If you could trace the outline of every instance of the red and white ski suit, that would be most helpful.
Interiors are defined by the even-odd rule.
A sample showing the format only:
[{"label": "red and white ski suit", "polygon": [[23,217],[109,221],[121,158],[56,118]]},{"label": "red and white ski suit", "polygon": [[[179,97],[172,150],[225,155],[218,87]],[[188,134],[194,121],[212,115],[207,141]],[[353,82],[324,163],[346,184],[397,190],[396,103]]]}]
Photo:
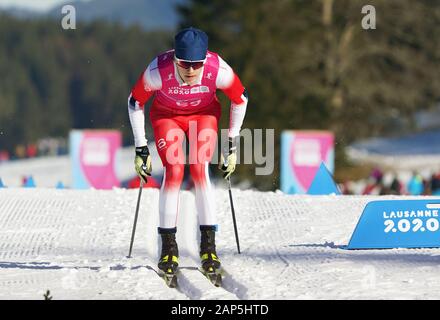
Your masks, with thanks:
[{"label": "red and white ski suit", "polygon": [[184,174],[185,154],[181,144],[186,136],[189,146],[189,161],[190,173],[194,182],[196,203],[200,225],[217,225],[212,186],[209,179],[208,165],[212,158],[216,146],[218,123],[221,113],[221,107],[216,95],[216,90],[220,89],[231,99],[229,137],[238,136],[243,122],[247,105],[247,99],[244,88],[240,80],[230,67],[218,54],[208,51],[205,64],[202,69],[197,83],[190,86],[183,82],[180,77],[174,61],[174,50],[170,50],[156,57],[141,75],[133,88],[129,97],[129,115],[136,147],[147,145],[144,124],[144,105],[152,95],[154,99],[150,111],[150,118],[154,132],[155,143],[164,168],[164,174],[159,197],[160,228],[176,228],[179,203],[179,193]]}]

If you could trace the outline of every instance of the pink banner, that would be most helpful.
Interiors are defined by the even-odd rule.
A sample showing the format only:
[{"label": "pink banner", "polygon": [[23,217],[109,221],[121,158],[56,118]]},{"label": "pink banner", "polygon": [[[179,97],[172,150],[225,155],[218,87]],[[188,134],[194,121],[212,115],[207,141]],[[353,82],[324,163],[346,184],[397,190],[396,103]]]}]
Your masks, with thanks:
[{"label": "pink banner", "polygon": [[326,163],[326,164],[332,172],[333,170],[334,138],[333,133],[316,131],[295,131],[291,142],[289,158],[292,171],[302,189],[306,191],[310,186],[314,177],[322,162]]},{"label": "pink banner", "polygon": [[99,189],[110,189],[116,186],[120,186],[120,182],[116,176],[115,169],[115,156],[117,151],[121,146],[121,133],[118,131],[104,131],[99,130],[95,131],[87,130],[83,132],[79,148],[79,155],[81,171],[90,186]]}]

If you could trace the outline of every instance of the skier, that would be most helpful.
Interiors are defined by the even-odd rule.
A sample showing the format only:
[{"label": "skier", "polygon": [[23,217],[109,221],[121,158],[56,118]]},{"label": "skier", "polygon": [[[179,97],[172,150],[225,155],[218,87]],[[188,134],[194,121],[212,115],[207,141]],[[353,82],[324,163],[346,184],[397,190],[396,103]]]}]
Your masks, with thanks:
[{"label": "skier", "polygon": [[175,236],[177,231],[176,225],[179,206],[179,193],[184,173],[184,155],[182,144],[185,135],[189,144],[189,166],[195,189],[195,197],[201,233],[200,246],[200,257],[203,270],[211,272],[219,269],[221,264],[216,252],[215,235],[217,224],[215,209],[215,200],[208,173],[208,165],[212,158],[217,139],[218,122],[221,114],[221,107],[216,95],[216,90],[220,89],[231,99],[228,138],[228,146],[222,149],[219,166],[226,180],[234,172],[236,164],[236,142],[245,116],[248,98],[247,93],[239,78],[228,64],[216,53],[208,51],[208,36],[201,30],[191,27],[182,30],[175,35],[173,49],[158,55],[142,73],[132,89],[128,99],[128,110],[135,143],[135,171],[146,182],[152,171],[151,158],[145,135],[144,120],[144,105],[150,97],[154,97],[149,113],[157,149],[163,165],[164,174],[159,197],[160,224],[158,228],[162,244],[158,266],[164,273],[174,274],[177,269],[179,254]]}]

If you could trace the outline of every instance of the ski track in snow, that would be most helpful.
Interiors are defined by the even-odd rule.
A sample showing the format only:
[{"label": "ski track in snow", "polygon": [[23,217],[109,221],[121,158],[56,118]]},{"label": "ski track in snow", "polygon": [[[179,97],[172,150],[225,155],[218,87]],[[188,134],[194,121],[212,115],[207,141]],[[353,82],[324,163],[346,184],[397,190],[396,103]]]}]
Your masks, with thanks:
[{"label": "ski track in snow", "polygon": [[0,190],[0,299],[42,299],[47,289],[55,299],[218,299],[440,299],[439,271],[440,249],[408,249],[347,251],[343,248],[348,242],[364,207],[370,200],[408,198],[392,196],[379,197],[367,196],[310,196],[232,189],[242,254],[238,255],[227,190],[217,189],[216,194],[219,228],[217,235],[217,250],[225,270],[222,288],[215,288],[199,270],[199,232],[193,192],[181,191],[180,198],[177,239],[180,255],[179,289],[169,289],[155,271],[159,253],[157,229],[158,223],[158,189],[144,189],[140,209],[132,258],[127,258],[138,190],[115,189],[110,191],[96,190],[74,190],[5,188]]}]

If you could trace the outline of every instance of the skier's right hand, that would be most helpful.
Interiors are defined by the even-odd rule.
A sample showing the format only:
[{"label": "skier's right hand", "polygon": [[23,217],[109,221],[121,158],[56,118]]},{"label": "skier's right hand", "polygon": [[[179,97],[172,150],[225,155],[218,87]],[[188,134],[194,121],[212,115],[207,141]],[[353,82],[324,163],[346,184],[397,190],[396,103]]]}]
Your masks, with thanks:
[{"label": "skier's right hand", "polygon": [[136,154],[134,162],[135,166],[135,169],[140,178],[146,183],[147,181],[147,177],[152,175],[151,174],[152,169],[151,160],[151,156],[147,144],[146,146],[138,147],[135,148],[135,152]]}]

